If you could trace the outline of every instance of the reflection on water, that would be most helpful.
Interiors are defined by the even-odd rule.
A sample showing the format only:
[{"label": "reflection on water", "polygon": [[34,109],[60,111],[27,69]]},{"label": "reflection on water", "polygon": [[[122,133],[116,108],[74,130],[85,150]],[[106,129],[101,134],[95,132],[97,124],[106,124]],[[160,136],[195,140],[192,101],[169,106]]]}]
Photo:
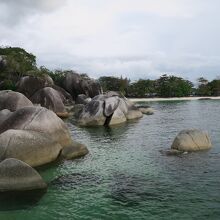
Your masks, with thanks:
[{"label": "reflection on water", "polygon": [[[19,220],[28,219],[32,220],[61,219],[112,219],[116,220],[163,219],[196,219],[203,220],[220,218],[220,119],[219,115],[220,101],[205,100],[201,101],[160,102],[144,103],[151,106],[155,109],[155,115],[145,116],[139,120],[108,128],[104,127],[88,128],[77,127],[69,120],[68,125],[75,140],[83,143],[88,147],[90,152],[86,157],[72,161],[61,161],[45,169],[40,167],[39,172],[49,184],[48,192],[33,206],[27,210],[18,210],[19,206],[15,204],[17,211],[0,211],[0,219],[14,219]],[[213,147],[210,151],[192,153],[175,156],[167,156],[165,152],[170,148],[173,140],[179,131],[187,128],[196,128],[208,131],[212,139]]]},{"label": "reflection on water", "polygon": [[32,190],[34,191],[16,192],[8,192],[0,193],[0,211],[14,210],[25,209],[29,209],[37,205],[40,200],[46,192],[46,190]]}]

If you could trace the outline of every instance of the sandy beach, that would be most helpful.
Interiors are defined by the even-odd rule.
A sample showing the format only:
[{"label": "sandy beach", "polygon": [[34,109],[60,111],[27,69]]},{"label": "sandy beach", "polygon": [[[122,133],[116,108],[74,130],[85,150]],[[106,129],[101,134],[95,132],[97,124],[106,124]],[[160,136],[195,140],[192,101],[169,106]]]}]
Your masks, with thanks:
[{"label": "sandy beach", "polygon": [[129,98],[130,101],[135,102],[147,102],[162,101],[189,101],[198,100],[205,99],[220,100],[220,96],[216,96],[218,97],[183,97],[177,98],[179,97],[169,98]]}]

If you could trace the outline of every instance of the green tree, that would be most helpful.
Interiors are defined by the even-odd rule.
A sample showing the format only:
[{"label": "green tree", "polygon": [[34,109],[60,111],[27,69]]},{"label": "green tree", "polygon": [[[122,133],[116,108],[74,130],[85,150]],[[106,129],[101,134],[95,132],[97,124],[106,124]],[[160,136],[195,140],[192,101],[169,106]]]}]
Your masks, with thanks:
[{"label": "green tree", "polygon": [[159,96],[164,97],[179,97],[188,96],[191,94],[193,86],[193,83],[180,77],[172,76],[174,75],[169,76],[165,74],[164,73],[156,82],[157,92]]},{"label": "green tree", "polygon": [[208,84],[208,85],[210,89],[211,93],[211,95],[216,96],[220,96],[220,79],[216,79],[212,81]]},{"label": "green tree", "polygon": [[211,95],[211,91],[209,83],[209,81],[203,77],[201,77],[197,79],[198,84],[198,88],[197,89],[196,94],[200,96],[209,96]]},{"label": "green tree", "polygon": [[155,82],[152,80],[146,79],[148,80],[141,79],[137,81],[130,84],[128,88],[128,96],[133,97],[145,97],[154,93],[155,93]]}]

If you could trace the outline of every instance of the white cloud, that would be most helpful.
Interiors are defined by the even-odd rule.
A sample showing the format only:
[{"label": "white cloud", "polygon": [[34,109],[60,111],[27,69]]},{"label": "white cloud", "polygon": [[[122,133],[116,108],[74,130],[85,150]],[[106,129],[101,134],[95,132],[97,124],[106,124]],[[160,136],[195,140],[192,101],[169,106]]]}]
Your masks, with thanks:
[{"label": "white cloud", "polygon": [[207,77],[218,75],[220,51],[218,41],[220,33],[218,22],[220,16],[217,9],[220,4],[217,0],[212,0],[212,4],[205,0],[135,0],[92,0],[68,0],[64,1],[56,0],[22,0],[18,1],[8,0],[0,0],[0,41],[2,45],[20,46],[37,55],[39,64],[54,68],[75,68],[81,72],[87,72],[95,77],[108,74],[126,75],[133,79],[140,77],[156,77],[164,72],[179,73],[192,79],[196,78],[201,72],[206,72]]}]

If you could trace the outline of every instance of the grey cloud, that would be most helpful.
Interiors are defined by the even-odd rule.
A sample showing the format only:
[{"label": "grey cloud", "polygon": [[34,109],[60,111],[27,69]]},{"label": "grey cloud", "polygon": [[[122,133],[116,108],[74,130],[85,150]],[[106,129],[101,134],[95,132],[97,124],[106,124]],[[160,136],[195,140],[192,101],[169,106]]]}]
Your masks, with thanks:
[{"label": "grey cloud", "polygon": [[[198,77],[203,76],[211,80],[215,78],[219,75],[220,63],[220,57],[208,57],[196,55],[181,55],[173,57],[169,57],[164,54],[151,54],[143,56],[112,57],[86,58],[74,56],[69,56],[66,54],[53,55],[46,54],[48,55],[40,55],[41,59],[39,60],[39,64],[47,66],[53,69],[59,68],[66,69],[73,69],[80,72],[84,72],[95,78],[97,78],[104,75],[121,76],[130,78],[132,80],[136,80],[140,78],[147,78],[154,79],[158,77],[163,74],[174,74],[185,78],[195,82]],[[59,60],[59,65],[54,64]],[[46,57],[51,57],[47,61]]]},{"label": "grey cloud", "polygon": [[28,17],[36,14],[43,13],[47,13],[52,11],[60,7],[64,4],[65,4],[66,0],[16,0],[0,0],[0,12],[1,10],[0,17],[0,24],[3,25],[7,25],[12,26],[17,24]]}]

